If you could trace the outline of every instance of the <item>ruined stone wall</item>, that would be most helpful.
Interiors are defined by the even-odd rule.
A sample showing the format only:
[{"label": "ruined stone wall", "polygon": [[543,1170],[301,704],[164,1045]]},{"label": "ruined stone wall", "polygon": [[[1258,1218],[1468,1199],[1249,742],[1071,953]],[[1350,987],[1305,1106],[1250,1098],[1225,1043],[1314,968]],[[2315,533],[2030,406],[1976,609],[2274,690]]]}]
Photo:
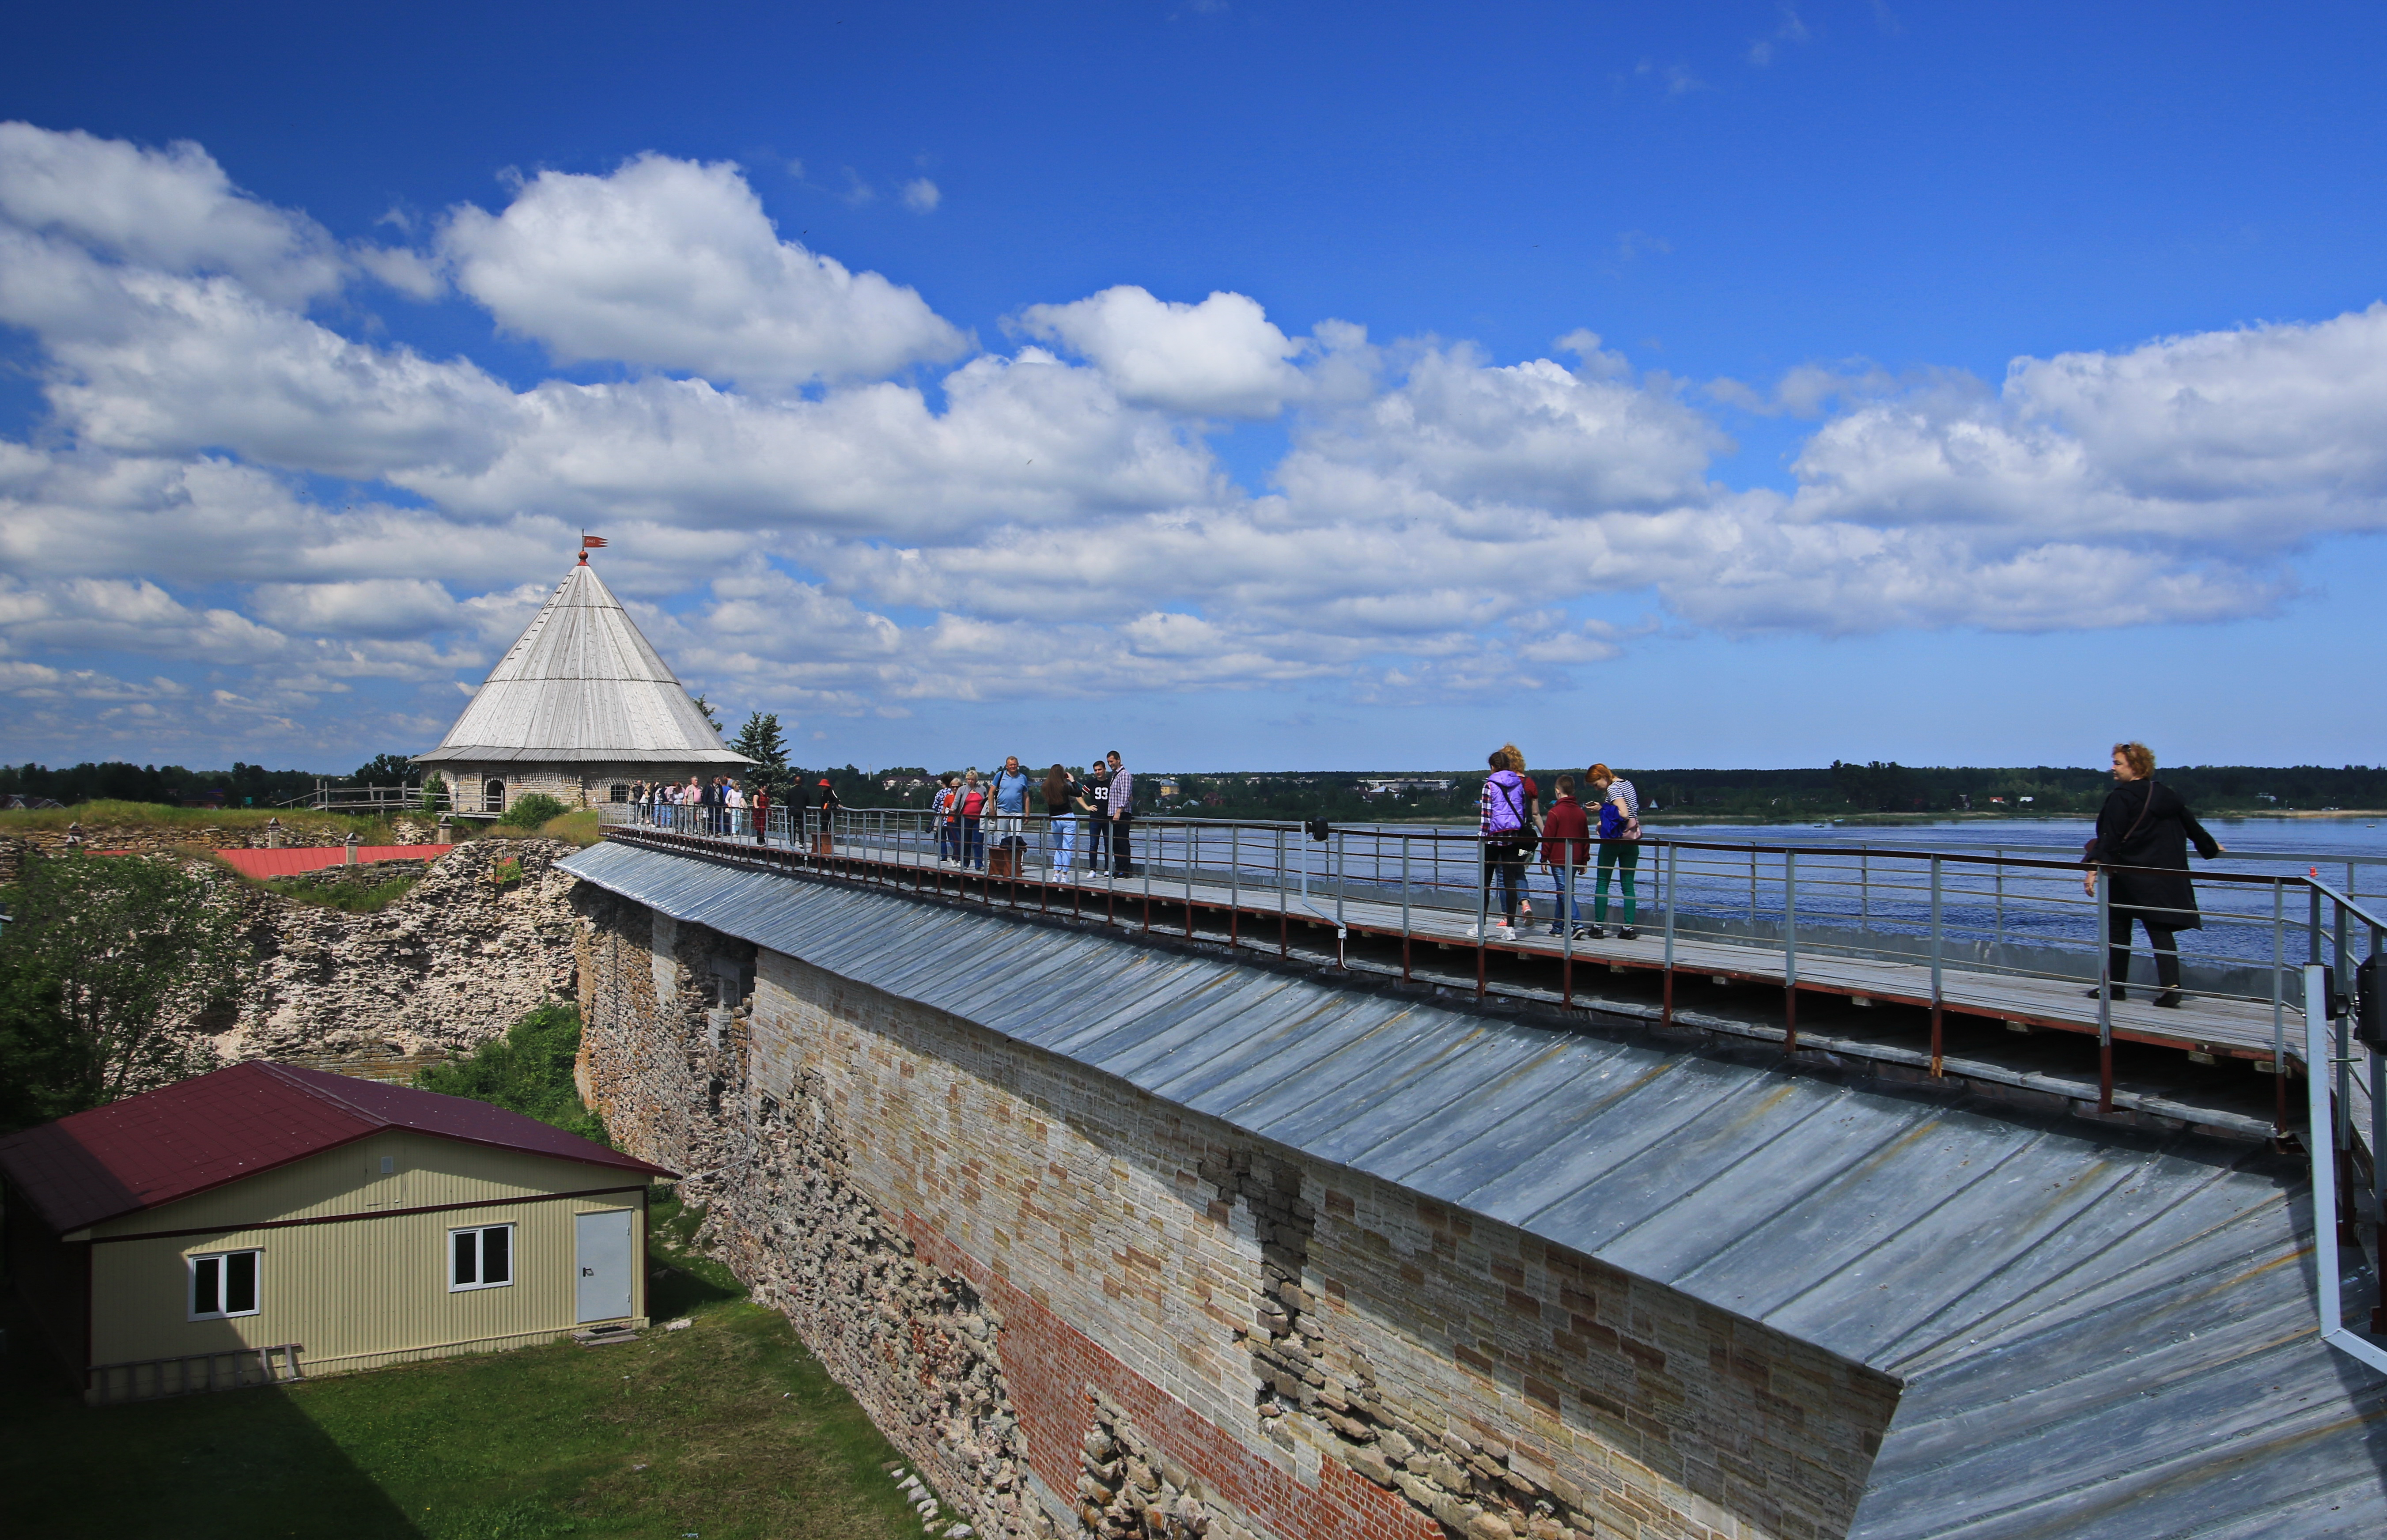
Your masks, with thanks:
[{"label": "ruined stone wall", "polygon": [[[257,964],[227,1029],[185,1022],[226,1059],[263,1058],[396,1079],[498,1036],[537,1005],[575,997],[570,895],[575,880],[553,868],[574,847],[556,840],[483,839],[454,847],[437,860],[426,845],[423,863],[397,860],[355,869],[335,868],[293,879],[318,883],[422,874],[414,888],[376,914],[356,914],[238,882],[181,844],[123,839],[135,831],[117,830],[118,844],[93,838],[89,849],[186,857],[221,882],[223,900],[240,910]],[[20,859],[64,855],[63,830],[57,839],[17,848]],[[519,876],[494,882],[495,870],[508,861],[519,862]]]},{"label": "ruined stone wall", "polygon": [[1103,1534],[1534,1538],[1842,1534],[1896,1399],[1892,1382],[1800,1343],[1497,1223],[1234,1130],[1107,1076],[809,966],[582,890],[586,1079],[593,1099],[627,1148],[697,1174],[690,1195],[710,1205],[707,1233],[761,1298],[780,1306],[895,1439],[987,1533],[1037,1533],[1045,1521]]},{"label": "ruined stone wall", "polygon": [[[573,848],[560,841],[488,839],[461,844],[433,864],[413,889],[378,914],[357,915],[248,888],[240,890],[260,968],[234,1029],[215,1041],[219,1052],[234,1058],[261,1057],[331,1065],[356,1055],[416,1059],[468,1052],[543,1003],[574,998],[574,963],[569,894],[575,880],[552,866]],[[508,860],[520,861],[521,876],[502,883],[491,881],[494,867]]]}]

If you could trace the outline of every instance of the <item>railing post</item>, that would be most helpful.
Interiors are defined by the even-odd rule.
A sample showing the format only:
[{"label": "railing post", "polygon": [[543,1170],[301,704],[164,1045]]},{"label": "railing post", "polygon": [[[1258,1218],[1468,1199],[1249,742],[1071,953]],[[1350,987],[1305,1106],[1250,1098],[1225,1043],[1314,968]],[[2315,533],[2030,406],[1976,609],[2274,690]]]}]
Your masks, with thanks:
[{"label": "railing post", "polygon": [[1486,953],[1489,896],[1492,876],[1488,841],[1479,835],[1476,847],[1479,896],[1479,917],[1475,928],[1476,950],[1476,999],[1479,1003],[1484,999],[1487,991],[1486,970]]},{"label": "railing post", "polygon": [[2272,1067],[2275,1079],[2275,1137],[2284,1139],[2287,1134],[2286,1086],[2287,1073],[2284,1052],[2284,881],[2274,877],[2274,955],[2272,971],[2273,1053]]},{"label": "railing post", "polygon": [[1281,826],[1273,831],[1275,836],[1275,865],[1276,886],[1279,896],[1280,926],[1280,960],[1289,957],[1289,923],[1287,914],[1288,894],[1284,880],[1284,829]]},{"label": "railing post", "polygon": [[1860,847],[1861,890],[1861,928],[1869,928],[1869,847]]},{"label": "railing post", "polygon": [[[2328,1056],[2326,1012],[2305,1011],[2305,1052],[2308,1067],[2308,1094],[2307,1151],[2311,1163],[2311,1186],[2314,1206],[2315,1277],[2318,1310],[2323,1339],[2343,1331],[2335,1163],[2330,1153],[2330,1122],[2327,1077],[2316,1072]],[[2316,963],[2305,969],[2305,990],[2308,1000],[2320,993],[2320,968]]]},{"label": "railing post", "polygon": [[1347,971],[1347,927],[1345,921],[1345,893],[1347,887],[1347,851],[1345,830],[1333,829],[1336,892],[1335,924],[1336,935],[1336,960],[1338,968]]},{"label": "railing post", "polygon": [[[2382,1145],[2387,1145],[2387,1056],[2374,1049],[2367,1051],[2368,1057],[2374,1200],[2381,1214],[2387,1215],[2387,1160],[2381,1155]],[[2387,1224],[2381,1226],[2382,1291],[2387,1291]],[[2374,927],[2370,932],[2370,956],[2376,960],[2381,953],[2382,930]],[[2381,1310],[2382,1319],[2374,1331],[2387,1330],[2387,1310]]]},{"label": "railing post", "polygon": [[1678,848],[1670,842],[1666,849],[1663,919],[1664,926],[1661,1022],[1670,1028],[1673,1023],[1675,974],[1676,890]]},{"label": "railing post", "polygon": [[1795,1054],[1797,1047],[1796,995],[1797,975],[1796,852],[1785,850],[1783,856],[1786,903],[1785,915],[1785,940],[1786,958],[1785,987],[1786,1030],[1785,1054]]},{"label": "railing post", "polygon": [[1237,823],[1230,825],[1230,940],[1231,949],[1239,945],[1240,891],[1240,876],[1242,843],[1242,824]]},{"label": "railing post", "polygon": [[1942,859],[1935,854],[1930,861],[1930,912],[1931,1010],[1930,1031],[1931,1074],[1936,1078],[1943,1077],[1942,913]]},{"label": "railing post", "polygon": [[2002,921],[2004,890],[2002,857],[2002,847],[1992,847],[1992,853],[1998,858],[1995,872],[1996,893],[1994,916],[1993,942],[2001,945],[2002,941]]},{"label": "railing post", "polygon": [[1198,826],[1188,825],[1187,829],[1186,850],[1184,853],[1186,877],[1185,886],[1185,918],[1184,933],[1187,940],[1193,939],[1194,932],[1194,870],[1198,861]]},{"label": "railing post", "polygon": [[1572,841],[1560,841],[1560,862],[1552,867],[1556,890],[1553,920],[1560,928],[1562,955],[1562,1009],[1572,1009],[1572,938],[1575,926],[1572,913],[1575,908],[1573,886],[1573,870],[1568,857]]},{"label": "railing post", "polygon": [[1405,985],[1411,981],[1410,836],[1404,834],[1401,839],[1401,927],[1402,947],[1402,980]]},{"label": "railing post", "polygon": [[[2350,1160],[2353,1142],[2351,1093],[2353,1055],[2351,1032],[2354,1012],[2350,1009],[2338,1016],[2334,1061],[2336,1073],[2337,1114],[2337,1144],[2346,1164],[2344,1188],[2350,1220],[2353,1186]],[[2350,1000],[2353,991],[2353,976],[2347,966],[2346,950],[2347,915],[2343,903],[2336,906],[2332,954],[2335,964],[2335,978]],[[2319,952],[2319,910],[2321,895],[2317,884],[2313,892],[2315,952]],[[2308,1000],[2306,1011],[2313,1008]]]},{"label": "railing post", "polygon": [[2111,1004],[2115,981],[2110,977],[2112,951],[2108,942],[2111,897],[2111,875],[2100,868],[2097,873],[2097,934],[2094,940],[2098,950],[2098,1031],[2100,1050],[2100,1113],[2112,1112],[2112,1060]]}]

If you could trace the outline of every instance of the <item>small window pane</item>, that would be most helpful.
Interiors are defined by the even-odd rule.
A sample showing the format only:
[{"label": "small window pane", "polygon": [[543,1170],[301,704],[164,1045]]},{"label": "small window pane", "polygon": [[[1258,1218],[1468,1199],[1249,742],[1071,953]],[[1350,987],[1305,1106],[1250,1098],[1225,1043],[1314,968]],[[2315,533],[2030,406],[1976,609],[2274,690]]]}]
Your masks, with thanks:
[{"label": "small window pane", "polygon": [[196,1316],[214,1315],[221,1312],[221,1296],[220,1282],[221,1257],[209,1256],[196,1259],[193,1269],[193,1293],[192,1314]]},{"label": "small window pane", "polygon": [[454,1269],[453,1282],[460,1285],[475,1283],[479,1281],[476,1261],[478,1232],[470,1230],[454,1232]]},{"label": "small window pane", "polygon": [[254,1313],[258,1308],[257,1267],[258,1254],[254,1252],[233,1253],[224,1258],[224,1312],[233,1315]]},{"label": "small window pane", "polygon": [[508,1228],[497,1227],[482,1231],[482,1244],[483,1281],[488,1285],[511,1281],[510,1253],[511,1231]]}]

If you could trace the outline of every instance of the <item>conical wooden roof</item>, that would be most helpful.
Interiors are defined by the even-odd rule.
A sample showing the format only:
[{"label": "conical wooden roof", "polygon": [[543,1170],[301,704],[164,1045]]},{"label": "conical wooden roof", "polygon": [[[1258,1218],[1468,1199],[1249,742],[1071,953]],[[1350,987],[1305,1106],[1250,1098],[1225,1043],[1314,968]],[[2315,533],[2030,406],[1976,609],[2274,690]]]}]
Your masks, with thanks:
[{"label": "conical wooden roof", "polygon": [[744,764],[751,762],[728,748],[594,570],[583,562],[575,566],[490,675],[436,749],[416,757],[416,763],[533,761]]}]

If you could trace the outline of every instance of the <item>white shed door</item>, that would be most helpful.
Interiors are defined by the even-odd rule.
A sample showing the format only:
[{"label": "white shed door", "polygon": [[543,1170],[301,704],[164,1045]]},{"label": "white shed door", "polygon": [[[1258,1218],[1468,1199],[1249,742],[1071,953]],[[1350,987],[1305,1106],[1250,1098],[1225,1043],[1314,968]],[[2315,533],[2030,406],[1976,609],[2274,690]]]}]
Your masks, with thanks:
[{"label": "white shed door", "polygon": [[583,1323],[618,1319],[631,1316],[633,1210],[616,1210],[575,1215],[575,1245],[577,1276],[575,1281],[576,1321]]}]

